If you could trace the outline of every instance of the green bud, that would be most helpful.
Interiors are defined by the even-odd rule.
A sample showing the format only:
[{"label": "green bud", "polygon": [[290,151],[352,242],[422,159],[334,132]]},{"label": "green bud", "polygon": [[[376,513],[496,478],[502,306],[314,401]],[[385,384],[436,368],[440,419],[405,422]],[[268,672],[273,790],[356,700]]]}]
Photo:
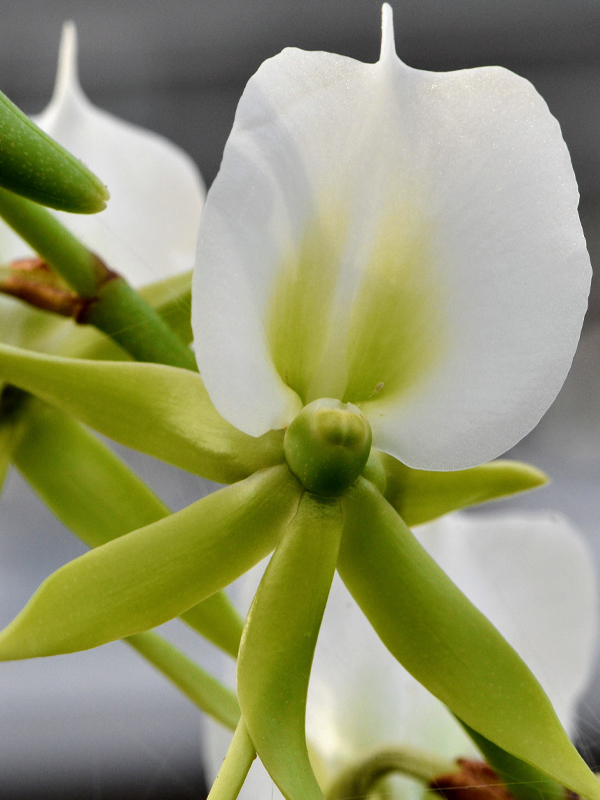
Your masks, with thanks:
[{"label": "green bud", "polygon": [[0,186],[42,205],[70,212],[90,214],[103,210],[109,195],[107,189],[95,175],[82,163],[39,128],[0,91]]},{"label": "green bud", "polygon": [[372,439],[370,425],[356,406],[331,399],[319,399],[305,406],[286,430],[284,441],[284,451],[287,462],[291,470],[309,492],[324,497],[335,497],[340,495],[358,479],[368,460]]}]

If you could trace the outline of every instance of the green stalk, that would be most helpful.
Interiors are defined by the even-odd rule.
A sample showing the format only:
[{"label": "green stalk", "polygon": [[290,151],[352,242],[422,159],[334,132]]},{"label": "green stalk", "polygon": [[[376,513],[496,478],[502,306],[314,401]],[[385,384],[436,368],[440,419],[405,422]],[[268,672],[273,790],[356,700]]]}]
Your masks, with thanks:
[{"label": "green stalk", "polygon": [[151,663],[201,710],[210,715],[228,728],[235,730],[240,718],[240,711],[235,694],[228,689],[180,651],[176,647],[153,632],[142,632],[123,639]]},{"label": "green stalk", "polygon": [[101,276],[101,265],[97,258],[68,231],[48,210],[41,206],[4,189],[0,189],[0,214],[11,228],[23,239],[82,297],[93,297],[97,290]]},{"label": "green stalk", "polygon": [[138,361],[155,362],[193,370],[197,369],[194,354],[172,330],[162,318],[132,288],[123,278],[119,276],[105,283],[96,294],[97,301],[90,305],[84,315],[78,321],[93,325],[109,336],[120,345]]},{"label": "green stalk", "polygon": [[91,324],[112,338],[137,360],[155,362],[195,370],[196,366],[193,353],[151,306],[138,295],[123,278],[110,270],[74,236],[47,209],[8,191],[0,188],[0,215],[69,285],[85,301],[77,317],[78,322]]},{"label": "green stalk", "polygon": [[253,761],[256,756],[256,751],[247,731],[243,718],[240,718],[235,733],[220,770],[206,800],[236,800],[242,787]]},{"label": "green stalk", "polygon": [[378,781],[391,774],[400,774],[428,785],[437,777],[460,771],[460,767],[456,763],[442,759],[409,747],[390,747],[371,753],[341,773],[329,789],[327,796],[328,800],[343,800],[347,798],[367,798],[373,791]]}]

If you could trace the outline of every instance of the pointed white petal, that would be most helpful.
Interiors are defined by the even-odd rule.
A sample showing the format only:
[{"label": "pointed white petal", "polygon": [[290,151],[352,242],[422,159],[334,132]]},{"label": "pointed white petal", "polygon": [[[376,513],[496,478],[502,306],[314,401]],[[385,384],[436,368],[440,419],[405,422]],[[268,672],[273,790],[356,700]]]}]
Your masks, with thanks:
[{"label": "pointed white petal", "polygon": [[136,287],[187,270],[193,266],[197,229],[204,196],[204,187],[196,166],[184,152],[163,137],[123,121],[94,107],[83,94],[77,76],[76,31],[73,23],[66,23],[63,30],[57,78],[53,99],[46,109],[35,121],[39,126],[80,159],[106,183],[111,194],[107,209],[96,215],[57,214],[66,226],[114,269],[122,274]]},{"label": "pointed white petal", "polygon": [[240,102],[219,175],[209,193],[199,237],[193,314],[202,375],[218,411],[236,426],[254,435],[288,422],[298,403],[291,389],[305,402],[324,395],[360,404],[373,426],[374,444],[415,467],[434,469],[464,468],[496,456],[524,435],[538,420],[559,389],[572,358],[584,314],[591,272],[576,209],[578,194],[569,158],[556,121],[530,83],[498,67],[437,74],[409,69],[394,55],[390,7],[385,10],[381,61],[372,66],[335,55],[288,50],[264,63],[248,84]]}]

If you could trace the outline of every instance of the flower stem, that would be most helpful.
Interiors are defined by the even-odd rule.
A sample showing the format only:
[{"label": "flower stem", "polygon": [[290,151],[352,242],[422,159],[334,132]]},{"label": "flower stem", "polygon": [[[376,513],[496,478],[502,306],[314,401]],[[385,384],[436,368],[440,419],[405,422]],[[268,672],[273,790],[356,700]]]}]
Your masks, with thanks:
[{"label": "flower stem", "polygon": [[10,192],[0,188],[0,215],[84,301],[76,321],[93,325],[115,340],[137,360],[161,363],[196,370],[194,354],[151,306],[138,295],[121,276],[109,269],[74,236],[47,209]]},{"label": "flower stem", "polygon": [[121,276],[105,283],[97,292],[96,299],[79,318],[80,322],[93,325],[104,332],[131,354],[136,360],[166,364],[193,370],[197,369],[194,354],[168,326],[166,322],[143,300]]},{"label": "flower stem", "polygon": [[234,736],[217,777],[209,793],[207,800],[236,800],[253,761],[256,756],[256,752],[245,725],[243,718],[241,718],[236,728]]},{"label": "flower stem", "polygon": [[378,781],[391,773],[398,773],[429,785],[438,775],[447,774],[460,770],[456,763],[407,747],[389,747],[371,753],[341,773],[334,782],[327,793],[328,800],[347,800],[351,798],[366,798],[373,790]]},{"label": "flower stem", "polygon": [[125,641],[152,664],[199,708],[230,729],[235,730],[240,718],[240,712],[235,694],[228,689],[180,651],[176,647],[153,632],[144,632],[127,637]]}]

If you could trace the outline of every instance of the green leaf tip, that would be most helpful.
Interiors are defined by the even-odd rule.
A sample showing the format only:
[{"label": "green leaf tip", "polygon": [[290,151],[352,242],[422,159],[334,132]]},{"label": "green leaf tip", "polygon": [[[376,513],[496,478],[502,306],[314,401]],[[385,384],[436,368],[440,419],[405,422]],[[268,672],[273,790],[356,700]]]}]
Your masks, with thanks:
[{"label": "green leaf tip", "polygon": [[81,214],[92,214],[104,210],[110,194],[105,185],[80,161],[44,132],[0,91],[0,186],[50,208]]},{"label": "green leaf tip", "polygon": [[407,525],[412,526],[428,522],[450,512],[474,505],[499,499],[543,486],[549,480],[545,473],[530,465],[516,461],[500,459],[469,469],[446,472],[437,472],[411,469],[388,454],[378,453],[379,460],[384,470],[386,478],[384,496],[400,515]]}]

